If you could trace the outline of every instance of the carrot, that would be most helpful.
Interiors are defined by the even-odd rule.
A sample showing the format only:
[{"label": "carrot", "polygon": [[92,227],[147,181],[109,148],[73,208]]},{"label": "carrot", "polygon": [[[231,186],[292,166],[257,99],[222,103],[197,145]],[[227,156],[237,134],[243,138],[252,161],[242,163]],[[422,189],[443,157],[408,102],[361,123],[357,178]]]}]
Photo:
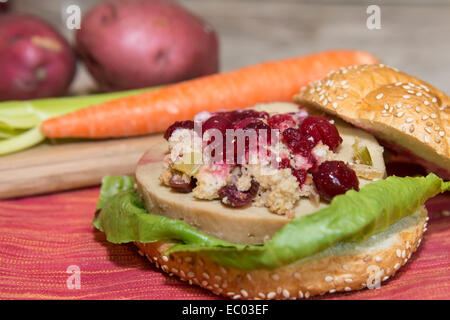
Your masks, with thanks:
[{"label": "carrot", "polygon": [[329,72],[352,65],[373,63],[377,61],[375,57],[365,52],[345,50],[334,50],[306,56],[271,62],[267,62],[225,73],[212,75],[167,86],[159,90],[122,98],[107,102],[58,117],[46,120],[41,127],[41,131],[48,137],[53,138],[74,137],[95,138],[122,137],[149,134],[163,131],[175,121],[193,119],[194,115],[204,110],[211,111],[239,109],[251,106],[258,103],[277,101],[291,101],[292,97],[303,87],[312,81],[318,80],[326,76]]}]

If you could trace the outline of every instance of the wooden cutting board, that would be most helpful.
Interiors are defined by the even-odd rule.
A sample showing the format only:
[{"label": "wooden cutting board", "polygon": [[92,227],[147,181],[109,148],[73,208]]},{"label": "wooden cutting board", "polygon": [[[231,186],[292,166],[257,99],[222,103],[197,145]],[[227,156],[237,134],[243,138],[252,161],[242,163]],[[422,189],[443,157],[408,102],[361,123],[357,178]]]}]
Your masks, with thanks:
[{"label": "wooden cutting board", "polygon": [[0,156],[0,199],[28,196],[78,188],[99,185],[104,175],[129,175],[134,173],[137,162],[144,152],[154,144],[163,141],[162,134],[158,134],[141,137],[92,141],[72,142],[62,143],[55,145],[48,143],[43,144],[28,150],[5,156]]}]

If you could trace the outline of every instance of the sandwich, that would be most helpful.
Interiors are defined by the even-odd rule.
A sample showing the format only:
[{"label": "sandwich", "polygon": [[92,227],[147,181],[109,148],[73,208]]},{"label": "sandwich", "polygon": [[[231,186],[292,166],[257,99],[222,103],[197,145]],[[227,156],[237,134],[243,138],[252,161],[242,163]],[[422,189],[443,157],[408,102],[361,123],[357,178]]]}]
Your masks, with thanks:
[{"label": "sandwich", "polygon": [[[383,65],[364,65],[342,69],[302,89],[291,102],[268,102],[248,109],[198,114],[193,121],[178,121],[168,128],[161,143],[152,146],[137,164],[135,177],[108,176],[104,178],[93,224],[113,243],[135,243],[139,252],[163,271],[193,285],[198,285],[216,294],[235,299],[296,299],[337,292],[343,292],[376,287],[392,276],[409,260],[420,244],[427,222],[426,200],[449,190],[450,156],[449,124],[450,100],[446,95],[423,81]],[[385,146],[404,154],[426,168],[428,175],[409,177],[387,176],[384,153]]]}]

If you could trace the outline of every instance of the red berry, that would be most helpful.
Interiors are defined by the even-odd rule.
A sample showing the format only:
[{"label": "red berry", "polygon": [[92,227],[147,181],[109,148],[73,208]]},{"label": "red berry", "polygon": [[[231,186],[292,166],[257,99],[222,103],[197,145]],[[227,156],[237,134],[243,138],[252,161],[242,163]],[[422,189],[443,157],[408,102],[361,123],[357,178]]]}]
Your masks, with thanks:
[{"label": "red berry", "polygon": [[253,180],[252,180],[250,189],[245,192],[239,191],[235,185],[228,185],[221,188],[218,192],[219,196],[222,200],[223,204],[230,207],[242,207],[251,203],[251,202],[257,194],[259,187],[259,183]]},{"label": "red berry", "polygon": [[301,155],[308,159],[312,158],[311,151],[315,144],[313,140],[301,135],[300,130],[293,128],[287,128],[283,133],[283,140],[288,147],[293,153]]},{"label": "red berry", "polygon": [[278,169],[284,169],[292,167],[290,165],[290,160],[287,158],[283,158],[278,164]]},{"label": "red berry", "polygon": [[303,169],[297,169],[291,168],[292,174],[296,177],[298,182],[299,182],[299,187],[301,188],[304,183],[305,183],[307,174],[307,171]]},{"label": "red berry", "polygon": [[202,131],[203,133],[208,130],[211,129],[217,129],[221,131],[224,137],[227,129],[232,129],[233,125],[232,125],[231,121],[224,117],[220,116],[212,116],[203,123],[202,127]]},{"label": "red berry", "polygon": [[288,128],[292,128],[296,126],[296,122],[294,118],[291,114],[278,114],[274,115],[268,119],[268,125],[273,129],[277,129],[281,131],[282,132]]},{"label": "red berry", "polygon": [[267,119],[270,115],[266,112],[259,112],[255,110],[251,109],[247,109],[245,110],[237,110],[229,112],[217,112],[216,115],[219,115],[224,117],[234,123],[234,122],[248,118],[258,118]]},{"label": "red berry", "polygon": [[315,145],[320,141],[329,146],[332,151],[336,150],[342,142],[342,139],[339,134],[334,124],[331,124],[329,120],[323,117],[317,116],[309,116],[304,120],[300,126],[300,131],[302,135],[306,137],[311,138]]},{"label": "red berry", "polygon": [[196,179],[192,177],[189,183],[185,182],[180,176],[175,175],[173,175],[169,182],[170,187],[176,191],[182,193],[188,193],[192,191],[192,189],[196,187]]},{"label": "red berry", "polygon": [[174,131],[182,128],[194,130],[194,122],[190,120],[186,120],[188,121],[177,121],[170,126],[165,132],[164,134],[164,138],[168,141]]},{"label": "red berry", "polygon": [[313,174],[313,180],[321,198],[327,201],[331,201],[334,196],[341,194],[343,194],[350,189],[359,190],[359,181],[354,171],[350,168],[342,161],[324,161]]}]

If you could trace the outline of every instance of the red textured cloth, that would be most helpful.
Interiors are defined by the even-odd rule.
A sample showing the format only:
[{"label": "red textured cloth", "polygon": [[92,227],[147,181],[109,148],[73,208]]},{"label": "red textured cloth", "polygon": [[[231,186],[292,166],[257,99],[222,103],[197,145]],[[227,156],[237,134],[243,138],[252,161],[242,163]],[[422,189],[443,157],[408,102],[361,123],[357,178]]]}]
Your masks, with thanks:
[{"label": "red textured cloth", "polygon": [[[103,234],[92,227],[91,223],[99,192],[98,188],[94,188],[71,192],[0,202],[0,299],[214,299],[219,298],[200,288],[192,286],[160,272],[144,258],[138,255],[134,245],[115,245],[107,242]],[[431,213],[428,228],[420,248],[397,274],[387,282],[383,283],[380,289],[358,291],[353,293],[326,295],[323,299],[450,299],[450,218],[436,213]],[[67,273],[67,268],[72,265],[78,266],[80,271],[80,289],[68,289],[67,280],[72,274]]]}]

